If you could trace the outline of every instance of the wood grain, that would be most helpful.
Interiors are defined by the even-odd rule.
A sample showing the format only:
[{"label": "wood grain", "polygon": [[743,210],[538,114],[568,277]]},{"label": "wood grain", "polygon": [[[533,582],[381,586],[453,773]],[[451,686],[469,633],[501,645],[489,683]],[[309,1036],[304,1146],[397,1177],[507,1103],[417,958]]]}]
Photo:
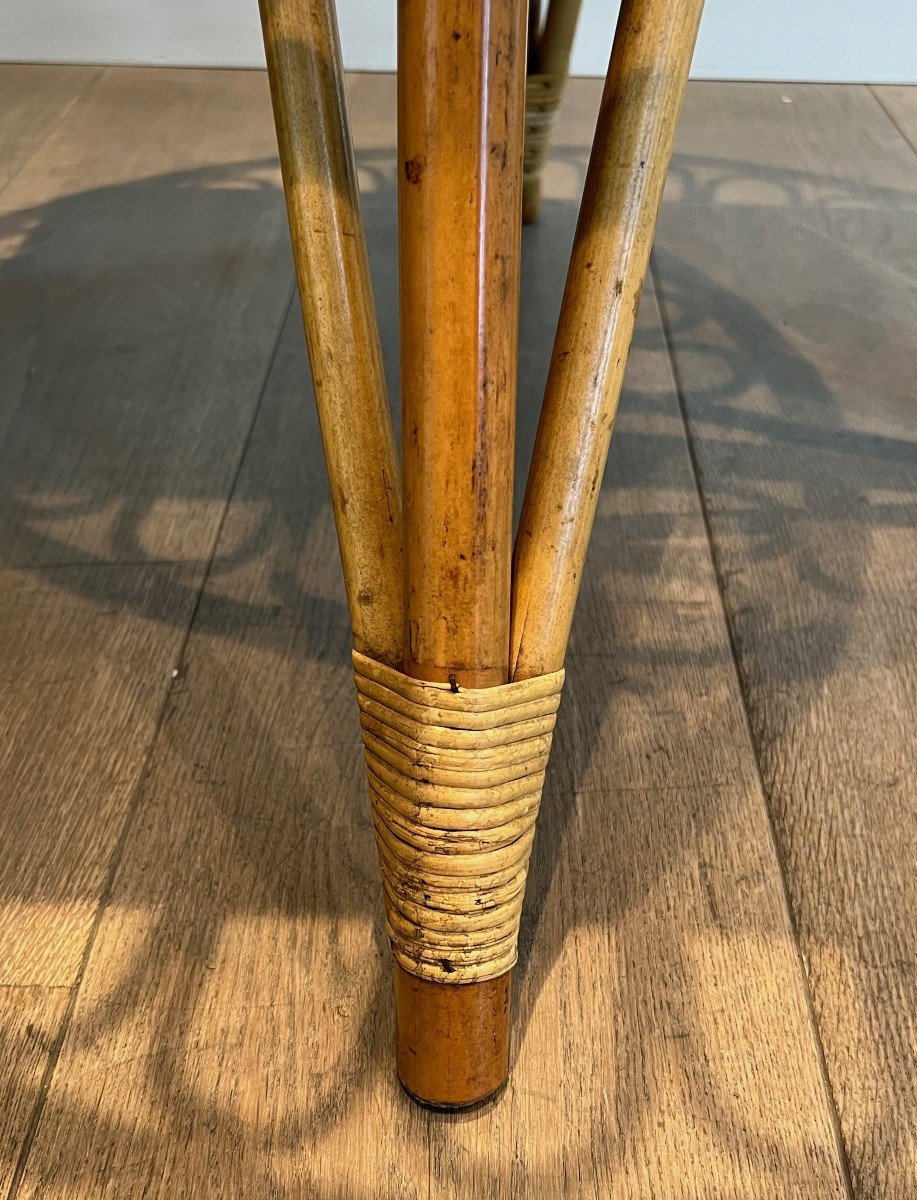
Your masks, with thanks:
[{"label": "wood grain", "polygon": [[[420,1112],[403,1097],[391,1072],[392,1033],[381,909],[347,654],[349,631],[321,467],[318,425],[301,392],[307,369],[296,311],[288,319],[177,685],[173,692],[17,1199],[29,1196],[519,1196],[652,1196],[725,1200],[845,1196],[833,1131],[697,499],[653,296],[645,297],[616,440],[600,501],[555,757],[527,902],[512,1083],[497,1106],[448,1119]],[[562,123],[558,145],[563,172],[548,174],[543,221],[527,232],[522,327],[535,337],[522,357],[520,430],[524,456],[531,443],[550,339],[542,334],[560,295],[589,125]],[[393,172],[383,159],[377,115],[368,152],[357,145],[358,168],[374,189],[365,213],[382,314],[395,289]],[[567,114],[598,105],[596,85],[582,84]],[[372,81],[362,79],[356,93],[371,108]],[[390,81],[380,82],[377,105],[389,104]]]},{"label": "wood grain", "polygon": [[[185,662],[138,811],[138,837],[131,838],[84,983],[58,1091],[51,1095],[22,1194],[147,1189],[150,1195],[375,1195],[415,1197],[425,1176],[425,1119],[394,1080],[390,970],[349,658],[350,632],[330,504],[323,480],[321,443],[312,398],[302,392],[308,372],[299,313],[292,311],[287,325]],[[113,1069],[119,1081],[110,1090],[102,1078]],[[102,1087],[109,1099],[89,1099]]]},{"label": "wood grain", "polygon": [[189,620],[194,598],[175,567],[112,568],[100,573],[88,568],[58,568],[46,576],[8,571],[0,573],[0,626],[4,648],[0,686],[3,728],[0,777],[4,798],[0,871],[0,984],[68,986],[74,982],[108,867],[175,662],[183,630]]},{"label": "wood grain", "polygon": [[41,1105],[43,1072],[54,1067],[54,1050],[127,823],[165,695],[170,687],[288,299],[291,279],[272,141],[265,80],[257,76],[110,70],[81,75],[94,83],[73,98],[64,69],[25,128],[21,146],[31,150],[0,199],[4,253],[0,265],[0,465],[0,559],[12,565],[0,570],[0,1009],[3,1015],[2,1179],[9,1185],[21,1148]]},{"label": "wood grain", "polygon": [[58,568],[46,576],[8,571],[0,572],[0,627],[2,644],[0,784],[4,797],[0,850],[0,985],[70,986],[75,979],[110,861],[141,768],[194,599],[176,567],[143,568]]},{"label": "wood grain", "polygon": [[1,986],[0,991],[0,1192],[7,1195],[22,1145],[33,1115],[33,1106],[30,1102],[39,1092],[49,1059],[53,1052],[70,996],[69,988],[19,987]]},{"label": "wood grain", "polygon": [[917,788],[913,736],[917,707],[915,663],[917,444],[913,383],[917,322],[917,158],[866,88],[697,86],[690,93],[659,238],[658,272],[746,703],[804,960],[856,1197],[904,1200],[917,1192],[917,1138],[911,1114],[917,1111],[917,958],[915,863],[917,855]]},{"label": "wood grain", "polygon": [[56,1041],[125,823],[194,600],[183,572],[171,566],[57,569],[46,573],[2,571],[0,577],[0,791],[3,795],[0,846],[0,1184],[8,1184],[39,1097],[42,1077]]}]

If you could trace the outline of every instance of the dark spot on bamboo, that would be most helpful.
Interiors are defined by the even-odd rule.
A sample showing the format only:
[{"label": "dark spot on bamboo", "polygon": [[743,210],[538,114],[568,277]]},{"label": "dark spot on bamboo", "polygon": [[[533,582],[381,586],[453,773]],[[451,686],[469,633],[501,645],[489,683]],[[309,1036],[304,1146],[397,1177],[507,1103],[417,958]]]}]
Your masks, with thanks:
[{"label": "dark spot on bamboo", "polygon": [[[496,141],[491,143],[490,150],[491,155],[498,163],[501,169],[505,169],[507,162],[507,157],[508,153],[506,141]],[[495,257],[499,258],[502,256],[498,255]]]},{"label": "dark spot on bamboo", "polygon": [[420,183],[424,166],[424,162],[422,156],[417,156],[409,160],[405,160],[404,169],[405,176],[408,182],[415,185]]}]

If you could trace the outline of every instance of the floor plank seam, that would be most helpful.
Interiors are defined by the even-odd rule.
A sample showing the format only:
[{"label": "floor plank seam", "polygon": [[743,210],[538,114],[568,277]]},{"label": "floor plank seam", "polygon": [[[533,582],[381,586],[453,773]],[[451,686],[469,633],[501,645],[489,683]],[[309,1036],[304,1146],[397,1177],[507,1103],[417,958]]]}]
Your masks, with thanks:
[{"label": "floor plank seam", "polygon": [[[7,1193],[7,1200],[14,1200],[23,1179],[31,1149],[39,1128],[64,1042],[71,1026],[82,983],[102,919],[109,901],[128,836],[138,809],[152,754],[159,735],[174,681],[170,678],[166,684],[150,738],[127,809],[120,833],[112,853],[99,899],[75,979],[70,987],[71,994],[58,1031],[50,1050],[38,1093]],[[183,636],[180,653],[184,648],[190,629],[190,623]]]},{"label": "floor plank seam", "polygon": [[74,108],[99,82],[107,73],[109,68],[105,66],[100,66],[96,75],[91,79],[71,98],[58,115],[44,137],[34,150],[16,169],[13,174],[0,189],[0,198],[9,188],[34,161],[61,127]]},{"label": "floor plank seam", "polygon": [[867,89],[870,93],[887,118],[913,153],[917,156],[917,147],[895,116],[886,105],[877,91],[875,85],[868,85]]},{"label": "floor plank seam", "polygon": [[788,880],[779,851],[768,794],[752,729],[746,692],[732,624],[725,601],[724,585],[689,417],[681,375],[677,365],[671,322],[653,250],[650,257],[649,275],[658,306],[666,354],[683,427],[686,445],[708,545],[708,549],[740,699],[747,740],[752,754],[771,850],[781,887],[785,916],[792,936],[813,1047],[817,1060],[844,1187],[848,1200],[856,1200],[847,1150],[843,1137],[838,1106],[828,1069],[825,1051],[815,1012],[810,982],[790,895]]},{"label": "floor plank seam", "polygon": [[209,565],[203,561],[196,562],[188,559],[160,559],[156,558],[136,559],[109,559],[88,558],[43,562],[24,562],[8,561],[0,562],[0,569],[20,573],[31,573],[40,575],[50,572],[63,572],[71,569],[82,572],[95,569],[124,570],[171,568],[198,568]]},{"label": "floor plank seam", "polygon": [[103,917],[108,905],[127,842],[139,808],[150,766],[166,716],[175,683],[180,677],[185,654],[210,576],[225,521],[230,508],[279,348],[282,334],[293,301],[294,291],[291,284],[288,299],[282,310],[275,339],[269,355],[251,418],[227,492],[226,500],[213,536],[210,553],[188,621],[179,643],[173,672],[168,678],[117,841],[113,850],[90,930],[59,1030],[51,1046],[34,1106],[7,1193],[6,1200],[15,1200],[24,1177],[31,1150],[37,1135],[64,1042],[71,1026],[83,981]]},{"label": "floor plank seam", "polygon": [[43,992],[51,992],[70,991],[74,985],[73,983],[61,984],[39,983],[29,982],[0,982],[0,992],[12,992],[19,991],[21,992],[39,989]]}]

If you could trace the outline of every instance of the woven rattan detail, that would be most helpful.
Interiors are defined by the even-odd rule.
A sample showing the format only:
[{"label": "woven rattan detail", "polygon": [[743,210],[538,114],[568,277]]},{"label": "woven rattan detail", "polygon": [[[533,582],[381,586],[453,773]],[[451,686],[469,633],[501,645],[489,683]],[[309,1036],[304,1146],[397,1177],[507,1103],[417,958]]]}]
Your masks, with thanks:
[{"label": "woven rattan detail", "polygon": [[566,75],[533,74],[528,76],[526,82],[525,129],[523,172],[523,181],[530,182],[540,177],[550,146],[553,128],[557,112],[561,102],[566,82]]},{"label": "woven rattan detail", "polygon": [[564,675],[564,671],[487,689],[459,689],[418,681],[354,651],[353,658],[389,936],[396,959],[406,971],[425,979],[457,984],[479,982],[499,976],[513,967],[529,857]]}]

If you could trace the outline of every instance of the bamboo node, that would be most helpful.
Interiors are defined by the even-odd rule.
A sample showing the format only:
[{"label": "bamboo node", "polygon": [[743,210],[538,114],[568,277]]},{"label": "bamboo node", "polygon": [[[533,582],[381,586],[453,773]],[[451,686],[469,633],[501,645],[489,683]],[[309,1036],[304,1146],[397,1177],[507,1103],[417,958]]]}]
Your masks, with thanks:
[{"label": "bamboo node", "polygon": [[409,973],[435,982],[458,984],[482,982],[503,975],[516,962],[518,932],[529,857],[564,676],[563,671],[486,689],[453,689],[453,685],[421,682],[354,650],[353,657],[375,834],[381,869],[388,933],[396,960]]},{"label": "bamboo node", "polygon": [[554,123],[563,95],[566,83],[566,74],[530,74],[526,80],[524,157],[523,162],[523,182],[530,182],[539,178],[549,151]]}]

